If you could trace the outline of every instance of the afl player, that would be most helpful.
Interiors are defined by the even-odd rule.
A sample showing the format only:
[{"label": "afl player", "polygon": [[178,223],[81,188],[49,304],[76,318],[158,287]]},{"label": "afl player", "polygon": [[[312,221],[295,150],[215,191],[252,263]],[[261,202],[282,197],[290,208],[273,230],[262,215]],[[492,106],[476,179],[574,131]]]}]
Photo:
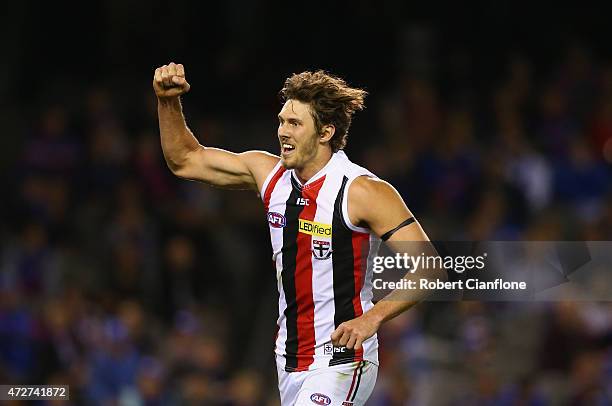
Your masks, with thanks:
[{"label": "afl player", "polygon": [[179,97],[190,90],[183,65],[171,63],[155,70],[153,85],[158,101],[158,112],[162,149],[169,168],[178,177],[202,182],[220,187],[253,189],[260,194],[267,214],[279,293],[278,333],[275,346],[281,405],[363,405],[373,390],[378,370],[377,331],[381,325],[416,304],[418,297],[401,300],[381,300],[375,306],[372,302],[372,272],[367,262],[376,252],[380,241],[428,241],[427,236],[393,187],[367,170],[351,162],[343,151],[353,114],[364,107],[365,91],[350,87],[341,79],[320,71],[295,74],[286,80],[280,95],[284,103],[278,115],[279,156],[261,151],[237,153],[201,145],[186,125]]}]

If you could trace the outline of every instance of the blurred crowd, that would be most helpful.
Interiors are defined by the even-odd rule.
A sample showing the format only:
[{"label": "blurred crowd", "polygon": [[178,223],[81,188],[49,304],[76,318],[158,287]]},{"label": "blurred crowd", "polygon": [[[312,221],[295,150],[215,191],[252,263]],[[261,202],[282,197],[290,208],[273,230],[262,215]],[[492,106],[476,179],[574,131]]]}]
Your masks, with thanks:
[{"label": "blurred crowd", "polygon": [[[174,178],[165,165],[158,137],[155,99],[148,83],[153,72],[142,72],[142,83],[130,88],[85,82],[71,85],[72,97],[45,103],[17,118],[13,137],[20,140],[14,153],[2,155],[2,175],[0,277],[0,383],[69,384],[72,404],[129,405],[272,405],[278,403],[272,348],[277,299],[264,212],[255,192],[219,190]],[[612,240],[612,66],[579,45],[569,45],[561,61],[543,72],[524,54],[508,54],[503,69],[483,86],[468,55],[458,51],[442,78],[428,73],[437,59],[423,61],[416,52],[387,87],[378,88],[367,109],[356,116],[346,151],[350,158],[394,184],[433,240]],[[385,325],[380,332],[381,360],[378,383],[369,405],[473,404],[482,405],[610,404],[612,397],[612,307],[609,302],[505,303],[426,303]],[[185,99],[188,123],[203,144],[239,150],[256,147],[277,153],[274,122],[279,105],[269,104],[243,117],[208,113],[188,95]],[[123,103],[126,91],[141,103]]]}]

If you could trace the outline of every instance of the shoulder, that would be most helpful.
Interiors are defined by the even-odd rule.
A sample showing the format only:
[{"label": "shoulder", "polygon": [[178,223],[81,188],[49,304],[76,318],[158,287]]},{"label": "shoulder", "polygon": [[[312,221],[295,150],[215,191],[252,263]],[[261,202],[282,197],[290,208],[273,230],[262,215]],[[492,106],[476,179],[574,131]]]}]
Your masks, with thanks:
[{"label": "shoulder", "polygon": [[270,170],[279,162],[280,158],[279,156],[270,153],[266,151],[254,150],[239,153],[239,156],[247,163],[252,164],[256,166],[269,166]]},{"label": "shoulder", "polygon": [[281,159],[278,156],[265,151],[253,150],[245,152],[239,154],[241,160],[245,163],[256,182],[259,191],[260,190],[267,177]]},{"label": "shoulder", "polygon": [[403,220],[411,215],[402,198],[395,188],[387,182],[378,178],[367,176],[359,176],[351,183],[348,193],[348,214],[351,222],[360,226],[366,226],[378,235],[382,235],[391,226],[397,225],[398,219]]},{"label": "shoulder", "polygon": [[350,201],[356,201],[367,202],[370,204],[375,204],[381,200],[385,201],[389,199],[401,199],[400,195],[392,185],[381,179],[371,176],[363,175],[357,177],[351,184],[348,192]]}]

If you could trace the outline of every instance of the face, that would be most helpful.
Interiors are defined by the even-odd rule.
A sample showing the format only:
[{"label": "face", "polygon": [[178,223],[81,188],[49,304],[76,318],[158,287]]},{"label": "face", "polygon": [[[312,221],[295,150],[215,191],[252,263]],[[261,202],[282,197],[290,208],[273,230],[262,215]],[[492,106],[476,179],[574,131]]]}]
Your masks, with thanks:
[{"label": "face", "polygon": [[309,104],[290,99],[285,103],[278,116],[279,120],[278,134],[281,150],[280,156],[282,165],[288,169],[299,169],[303,167],[316,156],[319,143],[319,138],[316,133],[314,121],[311,115]]}]

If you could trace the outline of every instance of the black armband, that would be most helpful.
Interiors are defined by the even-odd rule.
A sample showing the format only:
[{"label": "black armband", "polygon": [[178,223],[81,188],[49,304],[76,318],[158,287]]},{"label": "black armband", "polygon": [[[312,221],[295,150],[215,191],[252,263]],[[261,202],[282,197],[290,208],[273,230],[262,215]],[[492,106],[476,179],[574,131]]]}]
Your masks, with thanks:
[{"label": "black armband", "polygon": [[381,238],[382,241],[386,241],[396,232],[400,229],[415,222],[415,219],[416,218],[412,217],[408,219],[399,224],[398,226],[387,232],[382,235]]}]

